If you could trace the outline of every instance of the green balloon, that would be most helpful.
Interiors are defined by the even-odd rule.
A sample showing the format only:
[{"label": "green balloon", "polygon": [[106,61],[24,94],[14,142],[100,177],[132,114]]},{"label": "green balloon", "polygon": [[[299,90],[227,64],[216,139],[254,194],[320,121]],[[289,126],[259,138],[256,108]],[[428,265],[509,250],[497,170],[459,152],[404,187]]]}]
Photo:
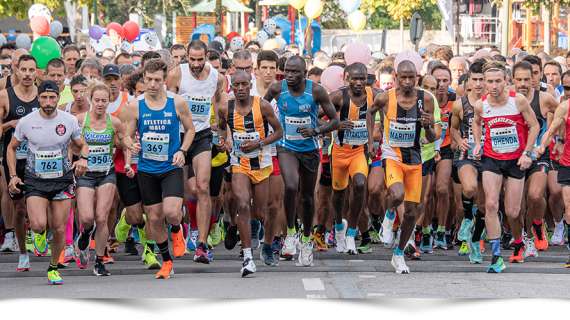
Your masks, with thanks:
[{"label": "green balloon", "polygon": [[38,69],[45,69],[50,60],[61,57],[61,49],[59,45],[56,40],[50,37],[46,36],[41,36],[35,40],[32,44],[31,49],[31,54],[36,60]]}]

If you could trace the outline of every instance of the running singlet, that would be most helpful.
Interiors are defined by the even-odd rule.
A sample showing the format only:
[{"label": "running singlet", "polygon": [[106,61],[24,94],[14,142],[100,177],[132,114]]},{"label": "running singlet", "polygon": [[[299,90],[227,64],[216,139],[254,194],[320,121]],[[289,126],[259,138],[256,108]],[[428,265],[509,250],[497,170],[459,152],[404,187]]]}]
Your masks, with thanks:
[{"label": "running singlet", "polygon": [[178,168],[172,165],[173,155],[177,152],[181,145],[179,128],[180,122],[177,116],[174,101],[174,95],[168,92],[165,106],[158,110],[150,109],[147,105],[143,94],[138,99],[139,114],[138,127],[138,132],[140,136],[141,148],[138,167],[139,171],[151,174],[162,174]]},{"label": "running singlet", "polygon": [[[16,94],[13,87],[8,87],[7,91],[9,103],[9,108],[8,113],[3,121],[5,123],[14,120],[18,120],[34,111],[39,109],[39,104],[37,96],[30,102],[23,102]],[[23,160],[27,159],[28,145],[27,141],[23,140],[16,150],[16,160]],[[3,150],[3,156],[6,160],[6,155],[7,147],[11,139],[14,132],[14,128],[10,128],[4,133],[3,140],[4,147]]]},{"label": "running singlet", "polygon": [[98,132],[91,128],[91,124],[90,113],[86,113],[83,126],[82,133],[83,137],[89,148],[88,163],[88,172],[95,172],[108,174],[112,168],[113,164],[114,139],[115,134],[110,115],[106,115],[106,128]]},{"label": "running singlet", "polygon": [[231,155],[231,165],[239,166],[247,170],[257,170],[272,166],[271,145],[264,146],[261,150],[258,148],[247,153],[240,150],[240,144],[249,140],[257,141],[264,139],[267,135],[269,130],[267,121],[263,119],[261,108],[261,97],[257,96],[252,96],[252,108],[248,115],[244,116],[235,111],[235,100],[230,100],[228,104],[228,124],[232,133],[233,145]]},{"label": "running singlet", "polygon": [[[534,90],[533,100],[529,103],[531,107],[534,112],[539,125],[539,133],[535,142],[535,146],[539,146],[541,142],[542,138],[544,134],[548,128],[547,119],[543,115],[541,111],[540,104],[540,91]],[[546,149],[544,155],[548,156],[550,152]]]},{"label": "running singlet", "polygon": [[512,160],[520,157],[526,146],[526,142],[528,134],[528,128],[524,119],[517,107],[515,101],[516,93],[510,90],[507,102],[504,106],[498,107],[493,107],[489,105],[486,95],[482,97],[483,104],[482,117],[483,125],[486,129],[483,151],[484,156],[498,160]]},{"label": "running singlet", "polygon": [[368,109],[373,103],[373,95],[371,87],[366,87],[366,103],[359,107],[352,102],[349,96],[348,88],[345,87],[341,89],[343,96],[343,104],[339,113],[340,121],[350,120],[353,124],[353,128],[350,130],[335,131],[335,144],[345,147],[345,145],[350,148],[362,146],[368,143],[368,132],[366,124],[366,114]]},{"label": "running singlet", "polygon": [[316,150],[319,146],[317,137],[303,137],[300,131],[303,128],[316,128],[318,124],[317,120],[318,110],[318,106],[315,102],[312,95],[313,89],[313,81],[305,79],[305,90],[303,94],[297,97],[293,96],[289,91],[286,81],[282,79],[282,88],[277,103],[279,111],[279,118],[284,131],[283,137],[279,144],[281,147],[297,152],[308,152]]},{"label": "running singlet", "polygon": [[[435,141],[430,143],[425,144],[421,144],[421,150],[422,164],[434,158],[436,154],[435,150],[435,146],[436,142]],[[434,124],[441,125],[441,111],[438,103],[434,96],[428,91],[424,91],[424,94],[428,94],[432,96],[432,100],[434,103]],[[421,139],[425,138],[425,129],[421,129],[420,137]]]},{"label": "running singlet", "polygon": [[[460,150],[456,150],[456,159],[465,159],[474,160],[475,158],[472,152],[475,144],[474,138],[473,137],[472,126],[474,115],[474,108],[469,101],[468,97],[464,95],[461,99],[463,114],[460,124],[460,134],[463,139],[467,139],[470,146],[466,153]],[[484,144],[484,127],[483,132],[481,136],[481,144]]]},{"label": "running singlet", "polygon": [[384,116],[384,125],[383,123],[384,132],[382,144],[382,159],[391,159],[406,164],[414,165],[422,163],[421,154],[420,141],[419,143],[421,126],[419,122],[420,116],[420,111],[423,107],[424,101],[424,90],[420,89],[417,90],[417,103],[408,110],[401,107],[397,101],[396,89],[390,89],[388,93],[389,97],[388,104],[388,108]]},{"label": "running singlet", "polygon": [[441,139],[442,141],[440,147],[442,148],[451,145],[451,137],[449,129],[451,125],[451,118],[453,105],[456,99],[456,95],[453,91],[448,94],[448,100],[446,104],[441,108],[441,120],[442,128]]},{"label": "running singlet", "polygon": [[[570,167],[570,145],[569,143],[565,143],[563,148],[563,152],[561,156],[560,157],[560,164],[567,167]],[[568,112],[565,123],[565,141],[570,141],[570,112]],[[570,108],[570,100],[568,100],[568,104]]]},{"label": "running singlet", "polygon": [[[119,96],[114,102],[110,103],[107,109],[107,112],[116,117],[119,117],[122,111],[131,99],[127,92],[122,92]],[[125,174],[125,170],[124,168],[125,164],[125,160],[123,151],[121,148],[117,148],[113,160],[115,171],[117,173]],[[132,168],[136,173],[139,155],[137,154],[131,154],[131,164]]]},{"label": "running singlet", "polygon": [[73,182],[73,173],[68,152],[68,147],[71,139],[79,139],[81,135],[81,130],[75,117],[68,113],[56,110],[57,114],[52,118],[47,119],[41,116],[39,110],[37,110],[20,119],[15,131],[14,136],[20,142],[27,140],[29,149],[28,150],[25,177],[34,178]]},{"label": "running singlet", "polygon": [[[179,88],[179,93],[186,101],[192,116],[192,118],[196,133],[210,128],[210,108],[216,92],[218,80],[218,73],[216,69],[209,65],[210,72],[206,80],[198,80],[193,76],[187,63],[180,64],[181,76]],[[183,132],[183,128],[181,127],[181,132]]]}]

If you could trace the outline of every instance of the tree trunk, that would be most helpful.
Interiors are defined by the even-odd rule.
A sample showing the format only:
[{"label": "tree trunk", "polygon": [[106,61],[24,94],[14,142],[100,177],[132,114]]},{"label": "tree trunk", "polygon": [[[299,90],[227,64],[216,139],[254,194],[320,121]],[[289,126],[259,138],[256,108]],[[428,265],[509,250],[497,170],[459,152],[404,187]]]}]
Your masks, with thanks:
[{"label": "tree trunk", "polygon": [[216,0],[215,10],[216,18],[216,24],[215,28],[216,34],[221,34],[223,29],[222,22],[222,17],[224,13],[223,11],[222,13],[222,0]]}]

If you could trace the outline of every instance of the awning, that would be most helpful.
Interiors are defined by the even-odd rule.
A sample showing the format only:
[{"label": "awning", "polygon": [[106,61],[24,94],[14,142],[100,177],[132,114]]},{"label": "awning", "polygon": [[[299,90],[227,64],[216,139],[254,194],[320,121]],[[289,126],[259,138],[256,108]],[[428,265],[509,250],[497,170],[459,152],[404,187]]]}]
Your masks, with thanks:
[{"label": "awning", "polygon": [[[250,13],[254,12],[254,11],[236,0],[222,0],[222,5],[227,11],[232,12],[245,12]],[[188,12],[198,12],[205,13],[203,12],[211,13],[215,12],[215,6],[216,0],[205,0],[188,9]]]}]

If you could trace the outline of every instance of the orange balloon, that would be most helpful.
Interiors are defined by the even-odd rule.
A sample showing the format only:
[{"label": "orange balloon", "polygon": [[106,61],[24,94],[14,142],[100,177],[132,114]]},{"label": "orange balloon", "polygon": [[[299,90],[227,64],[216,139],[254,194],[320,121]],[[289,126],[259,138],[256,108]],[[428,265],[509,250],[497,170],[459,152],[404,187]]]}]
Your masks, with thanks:
[{"label": "orange balloon", "polygon": [[50,31],[50,26],[48,21],[46,17],[42,16],[34,16],[30,21],[30,27],[33,32],[37,34],[42,36],[46,36],[49,35]]}]

